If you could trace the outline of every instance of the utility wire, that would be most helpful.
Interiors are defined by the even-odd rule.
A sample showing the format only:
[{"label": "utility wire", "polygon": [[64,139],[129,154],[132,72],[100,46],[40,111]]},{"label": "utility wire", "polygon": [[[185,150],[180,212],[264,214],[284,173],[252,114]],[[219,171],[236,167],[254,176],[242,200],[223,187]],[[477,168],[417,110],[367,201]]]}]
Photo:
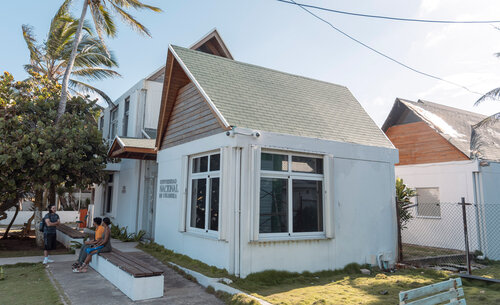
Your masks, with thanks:
[{"label": "utility wire", "polygon": [[298,3],[293,0],[290,0],[295,4],[305,11],[321,21],[327,24],[336,31],[359,44],[372,51],[389,60],[414,72],[425,76],[434,79],[445,82],[452,85],[459,87],[469,92],[477,95],[484,96],[485,94],[472,90],[463,85],[453,82],[431,74],[421,71],[406,64],[385,54],[370,46],[357,39],[336,27],[331,23],[315,14],[302,5]]},{"label": "utility wire", "polygon": [[374,15],[357,13],[326,8],[318,6],[310,5],[306,4],[298,3],[292,0],[291,1],[283,0],[276,0],[283,3],[295,5],[300,6],[304,8],[306,7],[335,13],[349,15],[353,16],[373,18],[390,20],[397,21],[413,22],[428,23],[456,24],[478,24],[499,23],[500,20],[471,21],[445,20],[436,20],[420,19],[404,18]]}]

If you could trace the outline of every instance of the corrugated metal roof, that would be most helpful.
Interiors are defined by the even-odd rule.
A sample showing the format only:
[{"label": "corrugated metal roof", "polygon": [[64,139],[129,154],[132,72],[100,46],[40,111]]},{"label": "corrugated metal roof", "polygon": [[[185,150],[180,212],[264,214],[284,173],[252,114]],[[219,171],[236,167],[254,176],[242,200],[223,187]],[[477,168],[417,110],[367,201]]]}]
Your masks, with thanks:
[{"label": "corrugated metal roof", "polygon": [[392,144],[373,121],[346,87],[273,70],[195,51],[180,47],[174,46],[172,48],[230,125],[272,132],[374,146],[393,148]]},{"label": "corrugated metal roof", "polygon": [[466,155],[472,158],[476,156],[483,159],[495,161],[500,160],[500,122],[475,127],[473,126],[484,120],[487,116],[431,102],[420,100],[417,102],[401,99],[397,99],[402,103],[452,144]]}]

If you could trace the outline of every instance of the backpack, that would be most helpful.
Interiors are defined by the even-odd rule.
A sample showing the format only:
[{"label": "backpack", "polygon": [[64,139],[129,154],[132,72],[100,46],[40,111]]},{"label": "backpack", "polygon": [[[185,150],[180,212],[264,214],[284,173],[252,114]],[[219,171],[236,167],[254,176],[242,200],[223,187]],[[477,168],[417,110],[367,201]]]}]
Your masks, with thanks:
[{"label": "backpack", "polygon": [[39,223],[39,230],[40,232],[44,232],[45,223],[45,219],[41,219],[43,220]]}]

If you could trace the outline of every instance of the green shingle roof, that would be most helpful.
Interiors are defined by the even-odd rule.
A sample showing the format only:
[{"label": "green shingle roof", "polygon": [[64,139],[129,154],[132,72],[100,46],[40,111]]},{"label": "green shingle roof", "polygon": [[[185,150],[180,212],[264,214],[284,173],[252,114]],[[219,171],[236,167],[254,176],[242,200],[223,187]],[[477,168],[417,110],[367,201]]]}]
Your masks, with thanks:
[{"label": "green shingle roof", "polygon": [[377,126],[346,87],[240,62],[172,45],[172,48],[230,125],[264,131],[330,140],[374,146],[393,148],[392,144]]}]

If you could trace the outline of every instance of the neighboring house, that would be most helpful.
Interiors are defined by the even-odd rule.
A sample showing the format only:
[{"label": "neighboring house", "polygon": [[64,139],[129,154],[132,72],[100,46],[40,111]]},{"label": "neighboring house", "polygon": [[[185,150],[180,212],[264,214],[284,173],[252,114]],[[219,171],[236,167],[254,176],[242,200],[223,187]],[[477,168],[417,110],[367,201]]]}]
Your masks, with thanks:
[{"label": "neighboring house", "polygon": [[158,169],[158,189],[154,240],[167,248],[244,277],[251,273],[271,269],[301,272],[338,269],[352,262],[394,264],[396,246],[395,183],[394,164],[398,162],[397,150],[368,115],[346,87],[273,70],[176,46],[169,46],[156,142]]},{"label": "neighboring house", "polygon": [[463,242],[462,215],[460,206],[450,203],[458,203],[463,196],[468,203],[476,203],[472,213],[468,213],[469,235],[474,241],[473,250],[479,249],[490,258],[500,259],[500,248],[498,244],[500,233],[500,131],[499,124],[489,125],[476,125],[487,116],[421,100],[414,102],[398,98],[384,124],[382,129],[398,150],[400,163],[396,165],[396,176],[402,178],[409,187],[415,188],[418,194],[416,200],[417,206],[411,211],[416,218],[409,222],[407,229],[403,230],[403,242],[408,241],[422,245],[446,248],[462,249]]},{"label": "neighboring house", "polygon": [[[109,163],[106,169],[108,173],[107,182],[95,187],[94,200],[94,216],[101,215],[110,217],[113,223],[126,228],[128,232],[137,232],[144,229],[147,238],[153,238],[154,234],[155,209],[156,201],[157,169],[155,145],[156,132],[165,72],[164,66],[147,77],[141,80],[128,90],[109,107],[104,110],[99,120],[99,127],[110,146],[109,156],[121,159],[119,163]],[[192,46],[191,48],[218,55],[232,58],[217,31],[213,30]]]}]

